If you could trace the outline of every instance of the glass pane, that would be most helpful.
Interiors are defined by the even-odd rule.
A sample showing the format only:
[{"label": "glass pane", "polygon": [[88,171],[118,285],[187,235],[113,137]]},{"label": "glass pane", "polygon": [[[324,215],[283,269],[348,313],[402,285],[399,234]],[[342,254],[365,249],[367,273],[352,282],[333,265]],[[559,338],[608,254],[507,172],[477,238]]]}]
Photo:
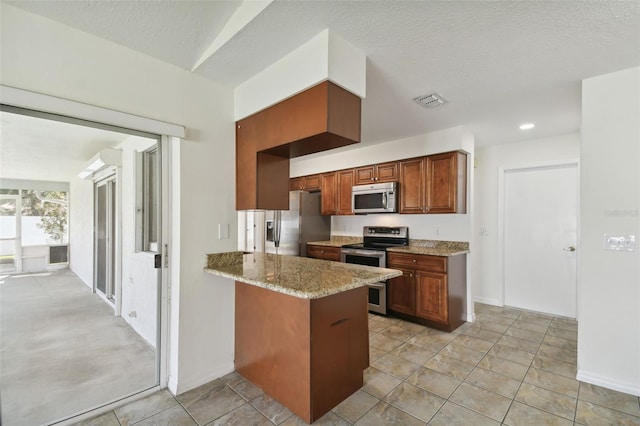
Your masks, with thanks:
[{"label": "glass pane", "polygon": [[106,291],[107,265],[107,185],[102,185],[97,187],[96,204],[96,251],[96,288],[104,294]]},{"label": "glass pane", "polygon": [[373,194],[364,194],[356,195],[354,200],[356,209],[367,209],[380,208],[384,207],[383,198],[381,193],[377,193]]},{"label": "glass pane", "polygon": [[147,152],[147,163],[148,193],[147,192],[148,200],[147,218],[148,220],[148,243],[157,243],[158,229],[158,203],[159,193],[158,170],[158,155],[157,150]]},{"label": "glass pane", "polygon": [[115,263],[116,255],[115,251],[116,231],[115,221],[116,215],[116,181],[112,181],[108,183],[110,189],[109,193],[110,201],[109,205],[110,211],[110,227],[108,225],[111,243],[109,245],[110,257],[109,266],[110,264],[109,284],[108,282],[106,297],[115,302]]}]

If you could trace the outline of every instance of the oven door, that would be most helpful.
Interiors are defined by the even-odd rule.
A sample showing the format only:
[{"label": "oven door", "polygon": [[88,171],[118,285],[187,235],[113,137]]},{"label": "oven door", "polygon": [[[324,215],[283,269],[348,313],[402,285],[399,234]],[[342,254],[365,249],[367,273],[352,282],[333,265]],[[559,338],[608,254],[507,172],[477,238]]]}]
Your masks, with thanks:
[{"label": "oven door", "polygon": [[[385,267],[386,263],[386,251],[369,250],[342,248],[341,253],[341,262],[378,267]],[[369,311],[386,315],[386,282],[377,282],[369,285],[368,292],[368,307]]]}]

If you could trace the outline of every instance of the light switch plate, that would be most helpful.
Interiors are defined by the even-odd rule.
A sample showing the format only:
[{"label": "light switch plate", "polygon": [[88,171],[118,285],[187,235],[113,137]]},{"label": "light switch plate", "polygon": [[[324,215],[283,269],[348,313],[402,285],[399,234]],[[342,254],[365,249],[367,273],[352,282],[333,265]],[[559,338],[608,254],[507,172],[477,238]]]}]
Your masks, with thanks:
[{"label": "light switch plate", "polygon": [[604,242],[603,242],[605,250],[620,251],[635,251],[636,239],[634,235],[620,235],[604,234]]},{"label": "light switch plate", "polygon": [[218,227],[219,240],[225,239],[229,239],[229,224],[219,224]]}]

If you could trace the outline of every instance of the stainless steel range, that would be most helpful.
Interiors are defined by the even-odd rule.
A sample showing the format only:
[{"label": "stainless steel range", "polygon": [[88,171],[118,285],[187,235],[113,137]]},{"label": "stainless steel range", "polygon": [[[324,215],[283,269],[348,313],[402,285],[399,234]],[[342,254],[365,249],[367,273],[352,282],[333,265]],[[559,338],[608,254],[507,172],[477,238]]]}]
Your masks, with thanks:
[{"label": "stainless steel range", "polygon": [[[386,267],[386,249],[390,247],[407,246],[409,241],[408,234],[408,227],[373,227],[365,226],[363,229],[363,243],[342,246],[341,251],[341,262],[348,263],[380,267]],[[369,310],[378,313],[386,315],[386,281],[369,285]]]}]

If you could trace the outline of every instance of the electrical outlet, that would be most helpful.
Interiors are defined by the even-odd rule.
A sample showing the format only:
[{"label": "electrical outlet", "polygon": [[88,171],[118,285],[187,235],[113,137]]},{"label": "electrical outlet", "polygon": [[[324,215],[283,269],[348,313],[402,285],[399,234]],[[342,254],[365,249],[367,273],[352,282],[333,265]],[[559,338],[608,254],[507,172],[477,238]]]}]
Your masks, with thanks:
[{"label": "electrical outlet", "polygon": [[483,226],[481,227],[480,228],[480,235],[483,236],[488,236],[488,228]]},{"label": "electrical outlet", "polygon": [[620,251],[635,251],[635,247],[636,239],[634,235],[620,235],[604,234],[604,240],[603,244],[605,250]]}]

